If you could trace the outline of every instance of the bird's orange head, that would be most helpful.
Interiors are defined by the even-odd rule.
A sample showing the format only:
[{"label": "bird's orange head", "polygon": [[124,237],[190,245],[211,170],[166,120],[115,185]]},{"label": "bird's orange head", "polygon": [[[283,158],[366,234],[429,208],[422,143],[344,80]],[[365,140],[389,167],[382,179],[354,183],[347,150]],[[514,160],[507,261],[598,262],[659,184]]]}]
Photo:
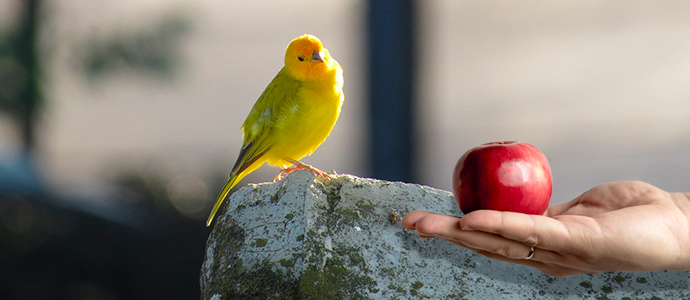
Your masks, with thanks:
[{"label": "bird's orange head", "polygon": [[286,50],[285,59],[285,66],[287,70],[295,79],[308,81],[328,78],[330,74],[334,74],[336,66],[338,66],[337,62],[331,58],[328,51],[317,37],[307,34],[305,34],[291,41]]}]

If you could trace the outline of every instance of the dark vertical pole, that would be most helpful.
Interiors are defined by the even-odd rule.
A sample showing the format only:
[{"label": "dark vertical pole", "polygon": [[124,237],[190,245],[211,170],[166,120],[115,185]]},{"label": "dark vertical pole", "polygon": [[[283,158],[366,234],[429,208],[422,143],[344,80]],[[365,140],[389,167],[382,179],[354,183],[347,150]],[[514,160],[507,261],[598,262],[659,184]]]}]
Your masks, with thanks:
[{"label": "dark vertical pole", "polygon": [[17,38],[16,48],[15,56],[24,70],[24,84],[21,89],[17,116],[19,120],[22,131],[22,139],[24,148],[27,153],[31,152],[35,145],[34,122],[40,100],[38,81],[39,76],[38,65],[37,37],[39,0],[24,0],[22,23]]},{"label": "dark vertical pole", "polygon": [[413,159],[413,118],[412,111],[414,84],[414,36],[415,0],[368,0],[368,73],[369,93],[368,97],[370,114],[371,137],[370,162],[373,177],[388,180],[396,180],[408,182],[414,182]]}]

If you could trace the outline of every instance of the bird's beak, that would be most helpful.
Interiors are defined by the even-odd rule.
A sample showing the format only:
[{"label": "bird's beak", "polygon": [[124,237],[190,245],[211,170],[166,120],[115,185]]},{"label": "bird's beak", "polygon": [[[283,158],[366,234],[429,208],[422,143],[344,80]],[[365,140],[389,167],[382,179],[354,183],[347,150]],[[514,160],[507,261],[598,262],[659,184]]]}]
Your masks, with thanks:
[{"label": "bird's beak", "polygon": [[314,61],[324,62],[324,57],[323,59],[322,53],[316,50],[313,52],[312,59]]}]

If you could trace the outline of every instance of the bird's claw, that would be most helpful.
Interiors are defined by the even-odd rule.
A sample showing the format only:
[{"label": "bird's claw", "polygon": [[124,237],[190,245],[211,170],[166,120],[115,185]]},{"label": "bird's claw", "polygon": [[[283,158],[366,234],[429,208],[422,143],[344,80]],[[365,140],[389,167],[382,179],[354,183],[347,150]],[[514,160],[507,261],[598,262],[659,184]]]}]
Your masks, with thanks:
[{"label": "bird's claw", "polygon": [[279,180],[291,173],[291,172],[299,170],[307,170],[312,172],[318,177],[326,178],[330,179],[331,177],[329,174],[314,167],[310,165],[302,163],[298,161],[292,160],[286,160],[294,165],[290,167],[282,169],[279,173],[274,179],[274,181]]}]

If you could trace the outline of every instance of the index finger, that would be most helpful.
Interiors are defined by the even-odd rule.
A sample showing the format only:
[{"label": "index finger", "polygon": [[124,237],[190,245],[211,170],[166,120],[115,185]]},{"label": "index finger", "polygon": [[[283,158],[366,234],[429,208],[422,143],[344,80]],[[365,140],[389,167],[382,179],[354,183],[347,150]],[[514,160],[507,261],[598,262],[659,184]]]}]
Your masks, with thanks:
[{"label": "index finger", "polygon": [[460,226],[464,230],[477,230],[494,234],[529,245],[558,252],[571,252],[583,246],[592,228],[591,224],[581,224],[587,220],[570,220],[584,217],[578,216],[558,216],[553,218],[539,215],[530,215],[519,213],[488,210],[477,210],[466,215],[462,218]]}]

